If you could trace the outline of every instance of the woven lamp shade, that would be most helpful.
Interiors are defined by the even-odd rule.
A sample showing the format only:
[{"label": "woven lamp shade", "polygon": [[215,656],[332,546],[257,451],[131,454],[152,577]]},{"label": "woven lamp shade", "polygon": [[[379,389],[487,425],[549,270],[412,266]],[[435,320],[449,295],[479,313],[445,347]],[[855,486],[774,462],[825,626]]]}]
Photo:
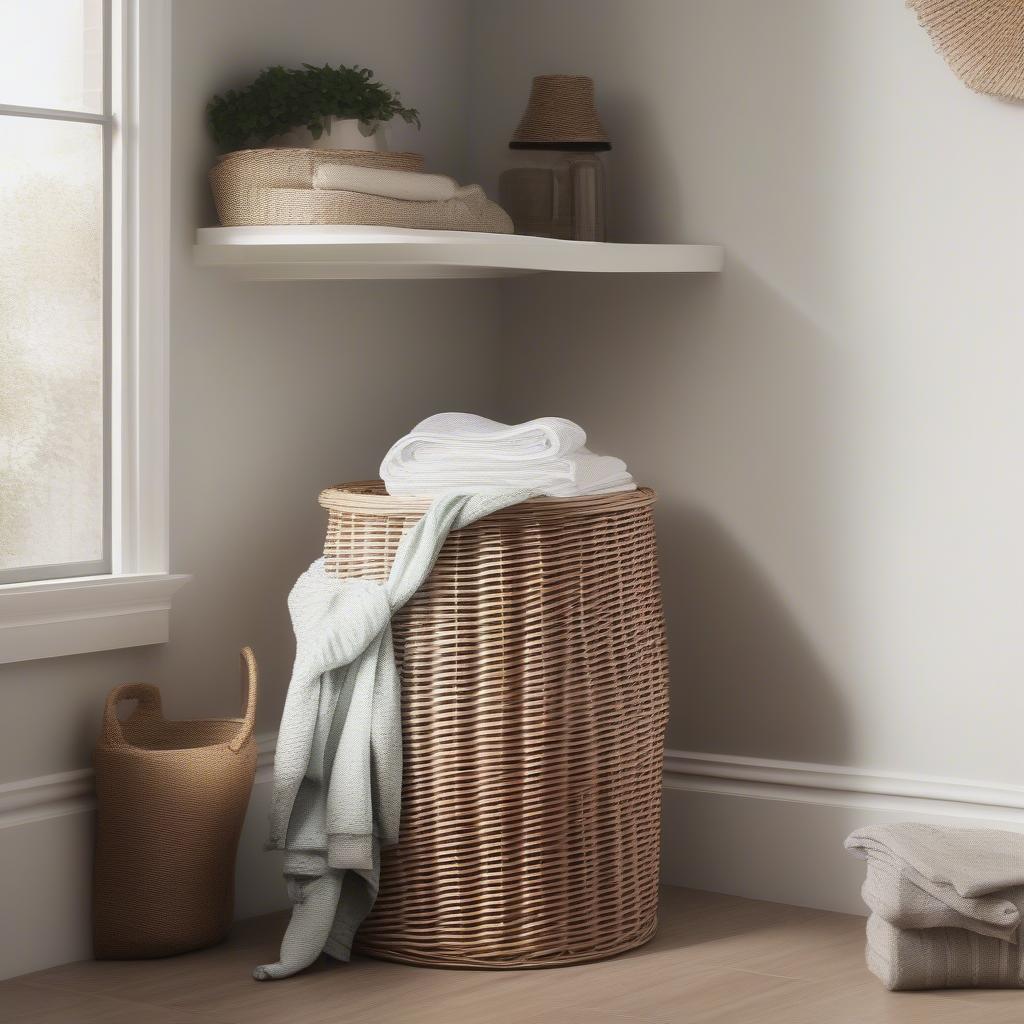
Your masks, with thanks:
[{"label": "woven lamp shade", "polygon": [[586,76],[562,75],[534,76],[527,107],[509,144],[511,149],[608,150],[611,146],[596,109],[593,79]]},{"label": "woven lamp shade", "polygon": [[[653,937],[657,920],[663,738],[668,708],[667,661],[652,512],[654,492],[641,490],[566,499],[539,498],[502,510],[448,536],[428,580],[393,620],[395,654],[401,672],[404,767],[399,846],[383,851],[379,896],[357,936],[358,949],[375,957],[421,965],[501,969],[555,966],[594,960],[633,948]],[[330,516],[324,553],[328,573],[340,577],[386,578],[401,536],[428,510],[430,499],[388,496],[379,482],[340,485],[320,494]]]},{"label": "woven lamp shade", "polygon": [[1024,0],[907,0],[936,47],[956,74],[971,88],[979,92],[1016,100],[1024,100]]}]

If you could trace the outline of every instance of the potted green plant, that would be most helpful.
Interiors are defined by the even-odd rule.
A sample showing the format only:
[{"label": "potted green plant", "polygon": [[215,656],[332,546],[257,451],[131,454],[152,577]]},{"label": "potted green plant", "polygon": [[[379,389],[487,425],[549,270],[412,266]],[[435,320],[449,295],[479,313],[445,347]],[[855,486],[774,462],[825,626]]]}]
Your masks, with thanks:
[{"label": "potted green plant", "polygon": [[380,127],[396,116],[420,128],[419,111],[402,106],[399,94],[375,80],[371,70],[359,67],[303,64],[301,68],[267,67],[247,87],[214,96],[207,105],[207,121],[213,138],[225,151],[269,144],[303,146],[328,149],[386,149]]}]

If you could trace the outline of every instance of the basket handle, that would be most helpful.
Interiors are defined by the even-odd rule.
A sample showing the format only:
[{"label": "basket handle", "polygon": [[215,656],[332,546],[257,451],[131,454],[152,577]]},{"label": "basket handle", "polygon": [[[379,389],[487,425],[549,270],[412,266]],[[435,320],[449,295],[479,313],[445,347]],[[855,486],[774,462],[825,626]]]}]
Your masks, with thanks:
[{"label": "basket handle", "polygon": [[247,646],[240,651],[240,657],[242,676],[242,693],[245,704],[244,716],[241,728],[229,744],[229,749],[236,754],[252,735],[255,723],[256,709],[258,690],[258,670],[256,660],[252,649]]},{"label": "basket handle", "polygon": [[121,701],[134,699],[138,701],[138,706],[129,717],[162,718],[162,704],[159,687],[146,683],[132,683],[114,687],[109,693],[106,700],[103,718],[103,741],[108,745],[125,745],[125,740],[117,712],[117,706]]}]

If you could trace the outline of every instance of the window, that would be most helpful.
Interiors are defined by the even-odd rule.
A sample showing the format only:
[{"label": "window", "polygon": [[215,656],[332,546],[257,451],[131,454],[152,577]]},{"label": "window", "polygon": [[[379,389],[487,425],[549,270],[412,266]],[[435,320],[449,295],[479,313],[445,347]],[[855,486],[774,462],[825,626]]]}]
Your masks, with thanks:
[{"label": "window", "polygon": [[0,582],[110,573],[110,504],[109,439],[111,139],[113,128],[109,66],[109,4],[99,0],[0,0],[4,47],[0,70],[0,224],[4,227],[0,249],[0,439]]},{"label": "window", "polygon": [[166,372],[169,37],[169,0],[0,0],[0,662],[167,640],[168,595],[185,579],[168,575],[167,536]]}]

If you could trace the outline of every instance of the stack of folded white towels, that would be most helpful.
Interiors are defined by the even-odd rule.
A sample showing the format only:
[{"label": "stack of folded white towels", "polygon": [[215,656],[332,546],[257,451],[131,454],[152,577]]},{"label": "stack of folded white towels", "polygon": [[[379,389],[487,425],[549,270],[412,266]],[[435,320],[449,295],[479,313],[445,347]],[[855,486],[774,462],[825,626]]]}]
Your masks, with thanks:
[{"label": "stack of folded white towels", "polygon": [[586,446],[586,433],[576,424],[564,418],[545,417],[514,425],[503,424],[477,415],[448,412],[426,418],[392,446],[381,464],[380,474],[390,495],[434,496],[450,492],[495,493],[516,489],[529,489],[548,496],[566,497],[633,490],[637,487],[622,459],[594,454]]}]

